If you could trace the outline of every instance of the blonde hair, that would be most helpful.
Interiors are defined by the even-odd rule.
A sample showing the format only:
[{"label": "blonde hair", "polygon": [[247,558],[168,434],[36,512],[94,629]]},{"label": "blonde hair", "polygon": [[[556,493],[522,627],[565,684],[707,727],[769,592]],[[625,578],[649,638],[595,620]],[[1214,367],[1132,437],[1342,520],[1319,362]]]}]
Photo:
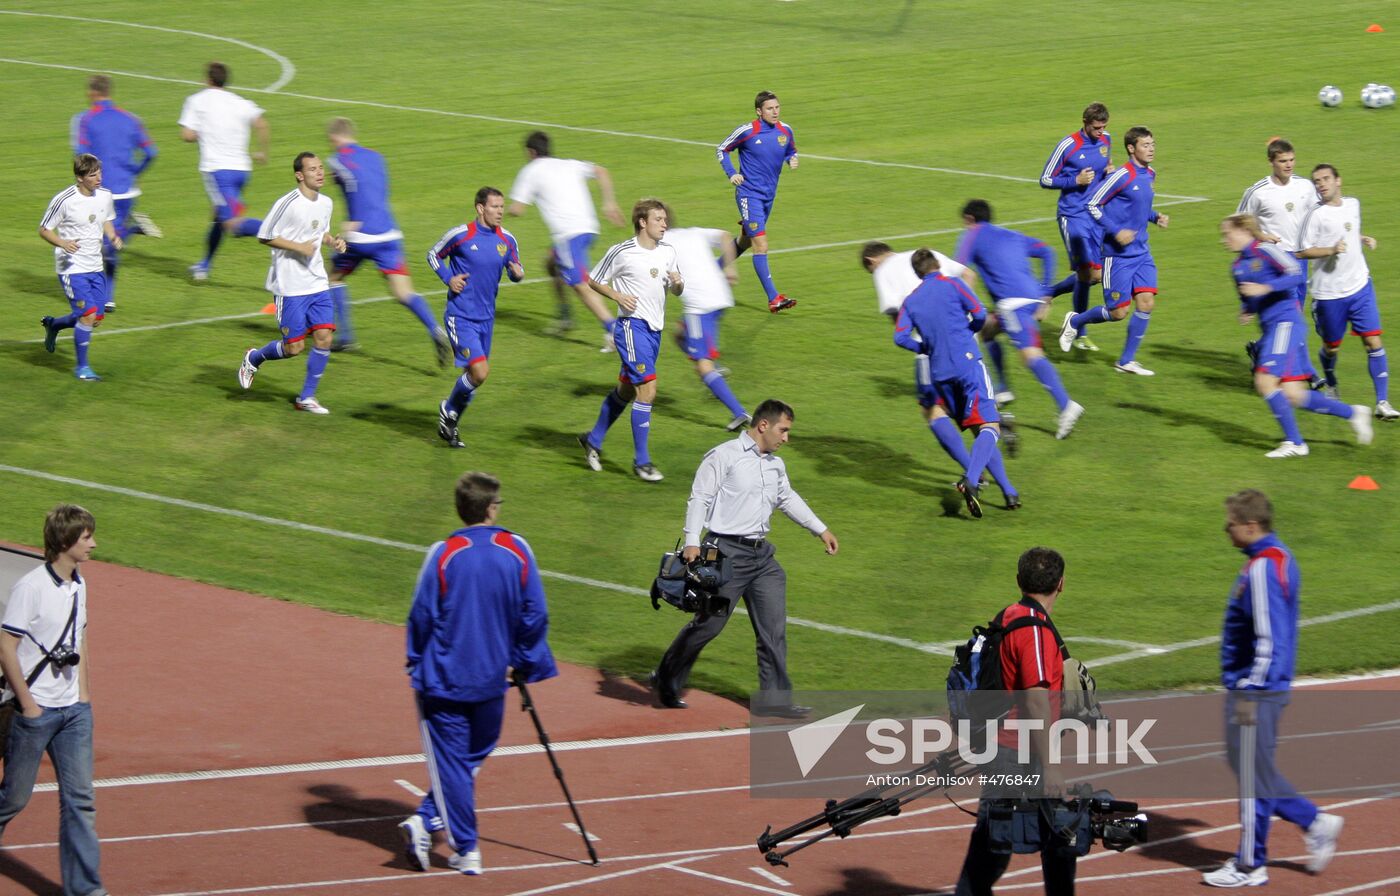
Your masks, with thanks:
[{"label": "blonde hair", "polygon": [[1254,215],[1246,214],[1236,214],[1225,217],[1221,223],[1229,225],[1233,229],[1246,231],[1256,240],[1261,239],[1264,234],[1258,220]]}]

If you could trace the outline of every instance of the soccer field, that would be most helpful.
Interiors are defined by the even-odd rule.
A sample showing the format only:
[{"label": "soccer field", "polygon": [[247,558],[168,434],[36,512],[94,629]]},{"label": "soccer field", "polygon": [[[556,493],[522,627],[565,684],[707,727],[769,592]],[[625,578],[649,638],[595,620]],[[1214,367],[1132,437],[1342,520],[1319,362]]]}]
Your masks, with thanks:
[{"label": "soccer field", "polygon": [[[422,255],[443,232],[472,218],[471,197],[483,183],[509,189],[529,130],[547,129],[559,154],[609,167],[624,208],[643,195],[665,198],[681,224],[733,228],[735,206],[712,147],[746,119],[759,88],[777,92],[804,161],[784,176],[769,234],[776,282],[799,306],[772,316],[746,259],[721,341],[732,387],[747,406],[774,395],[797,407],[794,439],[784,452],[794,485],[842,541],[836,558],[787,520],[775,519],[773,537],[789,576],[790,666],[799,688],[941,688],[949,647],[1015,597],[1015,557],[1029,545],[1050,544],[1068,558],[1068,588],[1055,616],[1070,645],[1109,687],[1150,687],[1212,681],[1223,602],[1240,561],[1222,532],[1222,498],[1244,486],[1265,489],[1304,573],[1302,672],[1340,671],[1400,665],[1400,578],[1394,574],[1400,427],[1379,425],[1374,445],[1359,448],[1341,420],[1299,414],[1311,457],[1266,461],[1278,428],[1252,387],[1241,345],[1258,330],[1241,327],[1217,223],[1268,168],[1263,147],[1276,134],[1296,144],[1301,175],[1323,160],[1336,165],[1380,248],[1368,258],[1385,318],[1395,319],[1400,231],[1392,153],[1400,111],[1361,109],[1357,92],[1366,81],[1396,82],[1395,22],[1366,34],[1376,4],[1329,3],[1325,25],[1304,25],[1272,4],[1172,2],[1070,14],[1052,4],[771,2],[633,3],[383,4],[361,15],[340,4],[222,3],[214,15],[192,4],[104,3],[101,20],[52,14],[50,4],[8,2],[0,12],[0,99],[7,111],[0,225],[0,539],[35,545],[44,511],[64,499],[96,513],[100,558],[376,618],[402,619],[424,548],[455,527],[450,486],[463,469],[489,470],[504,481],[504,524],[528,537],[547,576],[555,651],[571,660],[643,677],[684,619],[641,595],[680,533],[692,473],[729,418],[668,339],[662,349],[651,446],[663,483],[634,479],[625,422],[606,441],[602,474],[586,469],[573,436],[591,425],[618,369],[587,327],[549,338],[555,300],[541,268],[549,240],[536,212],[505,222],[520,242],[527,281],[502,287],[490,378],[462,420],[466,451],[449,451],[436,436],[436,405],[451,386],[417,324],[368,265],[349,281],[362,353],[334,355],[318,395],[334,413],[321,419],[291,411],[303,362],[270,365],[246,393],[234,378],[243,351],[275,337],[274,319],[261,315],[268,251],[252,240],[224,241],[208,283],[189,283],[185,268],[200,256],[209,215],[193,145],[181,143],[175,120],[210,58],[230,65],[233,87],[263,106],[272,131],[273,163],[255,170],[245,198],[255,215],[294,186],[289,163],[300,149],[326,152],[325,121],[346,114],[390,165],[397,212],[416,285],[440,312],[444,295]],[[1125,129],[1143,123],[1156,133],[1159,202],[1172,227],[1151,233],[1162,292],[1140,358],[1159,375],[1148,380],[1112,372],[1124,324],[1097,327],[1102,353],[1063,355],[1050,347],[1069,392],[1088,409],[1070,440],[1054,441],[1054,406],[1016,359],[1008,359],[1023,449],[1007,466],[1026,506],[971,521],[947,495],[957,472],[921,423],[906,353],[895,348],[857,255],[866,239],[953,251],[967,198],[990,200],[998,220],[1057,246],[1053,194],[1035,183],[1048,154],[1093,99],[1111,108],[1116,163]],[[91,348],[101,384],[74,380],[70,339],[47,355],[38,318],[65,310],[38,224],[48,199],[70,182],[69,119],[83,108],[85,75],[113,72],[116,102],[143,118],[161,154],[142,180],[140,207],[164,227],[165,240],[135,239],[123,259],[116,301]],[[754,684],[753,638],[740,618],[698,663],[692,686],[743,696]],[[1364,351],[1349,338],[1339,365],[1343,399],[1373,404]],[[1314,96],[1328,82],[1347,93],[1342,108],[1321,109]],[[606,224],[595,253],[630,234]],[[1362,473],[1379,482],[1379,492],[1346,489]]]}]

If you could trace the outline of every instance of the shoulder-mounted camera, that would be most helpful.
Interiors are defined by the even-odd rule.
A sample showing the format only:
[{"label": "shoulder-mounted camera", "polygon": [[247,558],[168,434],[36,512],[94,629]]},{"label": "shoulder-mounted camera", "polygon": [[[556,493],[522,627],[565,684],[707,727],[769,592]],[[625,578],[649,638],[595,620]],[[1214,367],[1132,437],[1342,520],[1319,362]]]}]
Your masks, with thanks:
[{"label": "shoulder-mounted camera", "polygon": [[675,551],[664,554],[661,560],[659,572],[652,585],[650,595],[654,610],[659,608],[663,601],[685,612],[719,616],[728,615],[729,601],[718,595],[718,591],[732,577],[732,563],[714,542],[705,542],[700,547],[699,558],[688,564],[684,561],[679,545]]}]

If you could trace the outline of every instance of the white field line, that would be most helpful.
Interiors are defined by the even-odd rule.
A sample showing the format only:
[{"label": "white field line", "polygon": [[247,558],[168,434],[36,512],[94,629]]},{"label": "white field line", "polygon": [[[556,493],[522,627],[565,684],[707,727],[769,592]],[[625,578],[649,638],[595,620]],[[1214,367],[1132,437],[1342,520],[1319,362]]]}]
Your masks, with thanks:
[{"label": "white field line", "polygon": [[778,894],[778,896],[787,896],[792,891],[786,890],[780,890],[770,887],[689,868],[676,863],[672,863],[665,866],[667,869],[699,877],[703,879],[724,883],[761,893],[772,894]]},{"label": "white field line", "polygon": [[[0,10],[0,14],[67,20],[90,24],[113,25],[203,38],[232,44],[256,51],[273,59],[280,66],[280,77],[266,88],[262,88],[259,92],[275,93],[292,80],[297,70],[290,60],[275,51],[237,39],[205,33],[152,25],[75,16],[6,10]],[[110,73],[133,77],[150,77],[116,72]],[[101,69],[77,69],[84,71],[109,71]],[[202,82],[184,82],[203,86]],[[58,68],[74,68],[69,66],[51,66]],[[0,60],[10,62],[23,62],[19,60]],[[25,62],[21,64],[40,64]]]},{"label": "white field line", "polygon": [[750,868],[755,874],[781,886],[790,887],[790,883],[766,868],[759,866],[755,866]]}]

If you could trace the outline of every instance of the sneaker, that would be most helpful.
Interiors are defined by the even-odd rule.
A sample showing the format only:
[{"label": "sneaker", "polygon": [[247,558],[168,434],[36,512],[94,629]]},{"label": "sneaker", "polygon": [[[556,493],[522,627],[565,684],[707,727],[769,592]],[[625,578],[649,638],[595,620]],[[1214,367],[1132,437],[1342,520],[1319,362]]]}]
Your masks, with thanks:
[{"label": "sneaker", "polygon": [[427,872],[430,868],[430,854],[432,846],[432,838],[421,818],[415,813],[397,825],[403,840],[405,858],[412,869]]},{"label": "sneaker", "polygon": [[956,488],[963,498],[971,516],[976,519],[980,519],[983,515],[978,495],[979,489],[973,485],[965,477],[956,484]]},{"label": "sneaker", "polygon": [[1335,400],[1340,400],[1340,396],[1338,387],[1329,385],[1325,385],[1320,388],[1325,397]]},{"label": "sneaker", "polygon": [[1070,311],[1065,314],[1062,324],[1058,339],[1059,346],[1062,352],[1069,352],[1073,346],[1077,334],[1072,322],[1076,312]]},{"label": "sneaker", "polygon": [[793,307],[798,303],[795,299],[791,299],[782,294],[777,294],[768,304],[769,312],[775,314]]},{"label": "sneaker", "polygon": [[441,327],[435,327],[432,334],[437,361],[440,367],[446,368],[451,364],[453,357],[453,351],[446,332]]},{"label": "sneaker", "polygon": [[1258,367],[1260,348],[1260,342],[1257,340],[1247,341],[1244,345],[1244,350],[1250,361],[1250,369],[1252,370]]},{"label": "sneaker", "polygon": [[192,280],[199,282],[207,281],[209,277],[209,270],[208,266],[201,262],[190,266],[188,272]]},{"label": "sneaker", "polygon": [[556,337],[561,337],[573,329],[574,325],[573,320],[562,319],[556,321],[543,329],[543,334],[547,336]]},{"label": "sneaker", "polygon": [[1266,454],[1266,458],[1277,458],[1300,457],[1309,455],[1309,449],[1306,443],[1294,443],[1290,441],[1284,441],[1276,448]]},{"label": "sneaker", "polygon": [[664,477],[662,473],[651,463],[640,465],[634,465],[633,469],[635,474],[644,481],[653,482],[661,481]]},{"label": "sneaker", "polygon": [[1235,859],[1230,859],[1221,868],[1203,875],[1203,881],[1206,885],[1223,888],[1231,888],[1261,886],[1268,884],[1267,869],[1263,865],[1247,872],[1240,869],[1236,866]]},{"label": "sneaker", "polygon": [[1005,509],[1012,511],[1019,510],[1022,506],[1022,502],[1019,494],[1003,492]]},{"label": "sneaker", "polygon": [[1309,856],[1306,866],[1307,870],[1313,873],[1321,873],[1332,859],[1340,833],[1344,825],[1344,817],[1323,812],[1319,812],[1311,826],[1306,829],[1304,839]]},{"label": "sneaker", "polygon": [[60,330],[54,324],[54,318],[50,316],[46,316],[41,319],[41,325],[45,328],[44,347],[48,353],[54,353],[56,350],[56,341]]},{"label": "sneaker", "polygon": [[449,857],[448,863],[454,869],[465,875],[477,876],[483,873],[481,853],[479,849],[474,849],[466,852]]},{"label": "sneaker", "polygon": [[1003,390],[995,392],[994,397],[995,401],[999,405],[1011,403],[1015,401],[1015,395],[1010,389],[1004,389]]},{"label": "sneaker", "polygon": [[1309,381],[1309,389],[1313,391],[1319,391],[1324,389],[1326,385],[1325,379],[1321,376],[1314,372]]},{"label": "sneaker", "polygon": [[1016,429],[1016,419],[1011,413],[1001,412],[1001,443],[1008,458],[1014,459],[1019,455],[1020,439]]},{"label": "sneaker", "polygon": [[465,448],[464,443],[459,439],[458,420],[458,415],[450,411],[445,400],[439,404],[438,433],[439,437],[446,442],[450,448]]},{"label": "sneaker", "polygon": [[1400,412],[1393,408],[1391,404],[1386,400],[1382,400],[1376,403],[1374,414],[1376,418],[1383,420],[1391,420],[1400,419]]},{"label": "sneaker", "polygon": [[1133,374],[1146,377],[1155,376],[1155,372],[1142,366],[1140,363],[1135,361],[1130,361],[1125,364],[1120,363],[1114,365],[1114,369],[1118,372],[1123,373]]},{"label": "sneaker", "polygon": [[89,366],[84,366],[75,369],[75,377],[80,380],[87,381],[101,381],[102,378]]},{"label": "sneaker", "polygon": [[294,409],[317,415],[326,415],[330,414],[330,410],[320,404],[314,396],[305,399],[297,398],[293,400]]},{"label": "sneaker", "polygon": [[360,352],[360,345],[358,342],[345,340],[337,340],[332,343],[331,351],[334,353],[345,353],[354,354]]},{"label": "sneaker", "polygon": [[1073,340],[1073,348],[1083,351],[1095,352],[1099,351],[1099,347],[1087,336],[1079,336]]},{"label": "sneaker", "polygon": [[1073,430],[1078,420],[1084,412],[1084,407],[1078,403],[1071,400],[1060,414],[1057,423],[1056,439],[1065,439]]},{"label": "sneaker", "polygon": [[734,432],[746,427],[752,422],[752,417],[746,413],[742,413],[735,416],[725,427],[727,431]]},{"label": "sneaker", "polygon": [[616,346],[613,334],[614,327],[616,326],[616,319],[612,324],[606,325],[602,345],[600,349],[600,353],[612,353],[616,351]]},{"label": "sneaker", "polygon": [[256,349],[251,347],[244,355],[237,374],[239,383],[242,388],[246,390],[251,388],[258,368],[251,363],[251,355]]},{"label": "sneaker", "polygon": [[104,303],[104,312],[109,313],[117,311],[117,304],[113,301],[108,301]]},{"label": "sneaker", "polygon": [[584,450],[584,456],[586,464],[592,471],[601,472],[602,470],[600,450],[592,446],[589,441],[589,433],[585,432],[578,435],[577,439],[580,445]]},{"label": "sneaker", "polygon": [[1364,445],[1371,443],[1373,436],[1373,428],[1369,409],[1361,405],[1354,405],[1352,417],[1348,421],[1352,427],[1358,443]]},{"label": "sneaker", "polygon": [[163,229],[152,220],[147,214],[140,212],[133,212],[130,217],[135,226],[137,231],[143,235],[157,239],[163,238],[164,234]]}]

